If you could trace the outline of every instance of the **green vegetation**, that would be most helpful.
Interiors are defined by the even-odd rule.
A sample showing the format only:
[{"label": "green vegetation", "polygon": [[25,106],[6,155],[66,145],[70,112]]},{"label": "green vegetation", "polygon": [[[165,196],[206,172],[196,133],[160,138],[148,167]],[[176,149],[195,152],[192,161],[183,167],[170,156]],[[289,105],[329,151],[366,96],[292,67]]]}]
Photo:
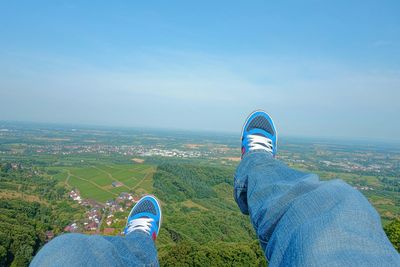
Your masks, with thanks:
[{"label": "green vegetation", "polygon": [[385,231],[389,239],[392,243],[395,248],[396,248],[399,253],[400,251],[400,219],[395,219],[397,220],[394,220],[390,223],[385,226]]},{"label": "green vegetation", "polygon": [[[116,198],[122,192],[127,192],[136,197],[152,192],[161,200],[163,211],[163,223],[157,242],[161,266],[219,266],[223,265],[240,266],[265,266],[266,262],[248,218],[241,214],[232,196],[233,171],[240,159],[237,136],[197,134],[191,133],[156,132],[150,133],[139,130],[101,128],[95,129],[44,126],[14,125],[5,123],[0,127],[10,129],[0,133],[0,266],[26,266],[32,257],[45,242],[47,230],[59,235],[67,225],[76,222],[80,231],[94,233],[110,228],[108,234],[118,234],[124,226],[129,209],[129,201],[118,202]],[[317,173],[324,180],[341,178],[364,194],[379,212],[387,234],[392,243],[399,251],[400,185],[399,181],[400,167],[400,147],[394,145],[374,144],[346,144],[320,140],[281,140],[279,159],[293,167],[309,172]],[[114,215],[112,220],[106,224],[107,217],[102,217],[101,224],[90,231],[84,228],[92,204],[82,206],[68,197],[67,192],[75,188],[79,190],[83,199],[91,199],[103,204],[109,200],[115,200],[116,207],[113,211],[98,209],[102,216]]]},{"label": "green vegetation", "polygon": [[250,243],[243,242],[245,243],[236,242],[232,243],[224,242],[219,242],[202,245],[195,243],[181,242],[174,246],[168,247],[168,250],[164,249],[159,252],[159,260],[161,266],[266,266],[264,255],[260,249],[257,241]]},{"label": "green vegetation", "polygon": [[156,196],[162,201],[164,218],[158,242],[161,266],[219,266],[223,265],[238,266],[259,266],[266,265],[265,258],[259,245],[252,227],[247,216],[242,215],[234,202],[232,195],[232,185],[233,169],[225,168],[207,167],[183,164],[160,164],[154,176],[154,188]]},{"label": "green vegetation", "polygon": [[[133,192],[148,193],[152,192],[152,179],[155,167],[151,165],[141,164],[131,164],[127,165],[119,164],[110,164],[108,161],[108,164],[100,165],[93,165],[82,167],[48,167],[46,171],[51,171],[55,172],[54,178],[66,187],[78,189],[81,193],[82,197],[95,200],[101,203],[114,199],[122,192]],[[117,182],[120,184],[116,187],[112,186],[112,182]]]},{"label": "green vegetation", "polygon": [[40,247],[45,243],[46,237],[45,233],[50,230],[52,234],[61,233],[63,228],[71,221],[71,218],[78,218],[82,216],[83,210],[79,207],[75,206],[63,198],[65,191],[63,187],[57,186],[57,181],[44,175],[40,175],[36,169],[32,168],[25,168],[23,169],[19,166],[11,166],[11,164],[4,164],[0,166],[0,185],[1,189],[0,196],[0,266],[27,266]]}]

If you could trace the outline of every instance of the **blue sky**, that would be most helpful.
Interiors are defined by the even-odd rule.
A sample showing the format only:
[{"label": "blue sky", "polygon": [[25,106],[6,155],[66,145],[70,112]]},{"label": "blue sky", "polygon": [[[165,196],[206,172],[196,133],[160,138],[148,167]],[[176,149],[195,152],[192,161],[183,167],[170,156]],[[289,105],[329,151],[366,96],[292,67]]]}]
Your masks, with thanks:
[{"label": "blue sky", "polygon": [[368,138],[394,140],[400,140],[400,1],[320,1],[305,1],[0,1],[0,120],[32,121],[102,125],[206,130],[238,132],[247,114],[257,108],[265,109],[272,115],[281,134],[291,136]]}]

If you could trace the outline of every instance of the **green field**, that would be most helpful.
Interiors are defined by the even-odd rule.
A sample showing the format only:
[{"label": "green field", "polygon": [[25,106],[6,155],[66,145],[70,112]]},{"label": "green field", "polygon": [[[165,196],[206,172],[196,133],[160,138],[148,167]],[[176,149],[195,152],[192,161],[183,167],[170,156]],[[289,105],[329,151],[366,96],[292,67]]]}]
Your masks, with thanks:
[{"label": "green field", "polygon": [[[93,199],[99,202],[103,203],[118,196],[122,192],[131,192],[140,194],[147,193],[152,193],[153,187],[153,174],[156,166],[144,164],[130,164],[118,165],[110,164],[108,165],[93,165],[85,167],[76,168],[64,167],[48,168],[51,169],[61,171],[53,177],[70,188],[77,188],[80,192],[83,198]],[[115,187],[111,186],[113,182],[119,182],[122,186]]]}]

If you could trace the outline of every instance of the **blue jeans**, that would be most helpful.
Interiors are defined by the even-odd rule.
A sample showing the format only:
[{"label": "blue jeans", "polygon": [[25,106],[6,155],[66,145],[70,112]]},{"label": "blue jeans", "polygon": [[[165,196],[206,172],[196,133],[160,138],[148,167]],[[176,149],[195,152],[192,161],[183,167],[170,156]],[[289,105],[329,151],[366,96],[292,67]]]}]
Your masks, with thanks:
[{"label": "blue jeans", "polygon": [[[246,153],[235,174],[234,189],[234,197],[242,212],[249,215],[270,266],[400,266],[400,256],[390,243],[382,229],[379,216],[363,195],[342,181],[336,180],[322,183],[316,175],[303,173],[289,168],[264,151],[254,151]],[[31,266],[119,266],[158,265],[156,249],[151,238],[140,232],[134,232],[124,237],[112,237],[90,236],[78,234],[67,234],[56,238],[44,247],[32,261]]]},{"label": "blue jeans", "polygon": [[320,181],[318,176],[297,171],[276,160],[268,153],[261,151],[253,151],[246,154],[242,160],[235,175],[234,188],[234,197],[242,212],[249,215],[258,237],[262,248],[269,262],[269,266],[400,266],[400,256],[389,241],[382,228],[379,215],[363,195],[341,180]]},{"label": "blue jeans", "polygon": [[109,236],[75,234],[64,234],[56,238],[44,246],[34,258],[29,266],[55,266],[59,267],[68,266],[89,266],[93,267],[106,266],[158,266],[157,251],[153,240],[148,235],[143,232],[136,231],[129,234],[124,237],[118,236],[113,237]]}]

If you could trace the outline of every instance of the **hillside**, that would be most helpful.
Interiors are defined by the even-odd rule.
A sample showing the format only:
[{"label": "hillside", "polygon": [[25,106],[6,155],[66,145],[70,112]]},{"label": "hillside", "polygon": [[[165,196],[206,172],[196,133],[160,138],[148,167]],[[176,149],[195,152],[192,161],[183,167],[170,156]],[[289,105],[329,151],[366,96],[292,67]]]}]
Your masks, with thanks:
[{"label": "hillside", "polygon": [[[33,126],[5,124],[8,131],[0,132],[0,266],[26,266],[41,247],[55,236],[67,232],[79,232],[87,234],[119,235],[125,225],[127,216],[134,203],[144,194],[155,194],[161,201],[163,212],[163,222],[157,244],[161,266],[224,266],[267,265],[248,218],[240,213],[232,194],[233,173],[240,159],[235,136],[165,132],[149,133],[145,131],[116,129],[71,129],[67,127]],[[399,173],[400,148],[394,145],[341,143],[323,140],[282,139],[278,158],[292,167],[319,174],[322,179],[342,178],[365,195],[378,211],[391,241],[399,249],[400,188]]]},{"label": "hillside", "polygon": [[57,182],[34,168],[8,164],[0,164],[0,266],[27,266],[40,247],[44,245],[46,241],[63,232],[64,227],[72,220],[78,220],[82,218],[84,213],[84,209],[66,198],[66,189],[57,185]]},{"label": "hillside", "polygon": [[[125,190],[136,196],[146,193],[153,193],[161,200],[163,212],[163,223],[157,245],[161,266],[189,265],[194,266],[204,265],[215,266],[261,266],[266,265],[263,253],[260,249],[253,230],[246,216],[241,215],[232,197],[232,181],[233,169],[225,167],[210,167],[182,164],[161,163],[156,168],[152,165],[110,165],[101,167],[65,168],[46,167],[47,173],[42,173],[34,169],[19,166],[14,169],[3,165],[0,183],[1,189],[1,234],[9,237],[2,239],[0,247],[2,265],[26,266],[32,257],[48,238],[47,233],[57,234],[63,231],[75,231],[64,226],[76,224],[80,230],[89,234],[102,233],[106,226],[104,220],[92,231],[84,226],[87,219],[85,214],[93,210],[92,206],[77,205],[67,194],[72,189],[79,190],[83,199],[90,197],[100,205],[113,198],[117,199],[118,194]],[[113,234],[118,234],[123,228],[130,208],[121,204],[122,211],[106,207],[100,210],[100,219],[113,213],[113,220],[108,229],[115,229]],[[116,188],[107,189],[116,178],[122,185]],[[31,240],[22,245],[22,240]],[[112,175],[112,179],[108,180],[108,175]],[[104,189],[96,183],[103,184]]]},{"label": "hillside", "polygon": [[232,195],[232,169],[203,167],[190,165],[162,164],[157,169],[154,179],[154,193],[163,202],[164,222],[158,242],[160,261],[161,265],[170,266],[177,264],[193,266],[219,266],[223,265],[246,266],[252,266],[265,265],[264,256],[255,238],[255,234],[249,222],[249,218],[240,214]]}]

